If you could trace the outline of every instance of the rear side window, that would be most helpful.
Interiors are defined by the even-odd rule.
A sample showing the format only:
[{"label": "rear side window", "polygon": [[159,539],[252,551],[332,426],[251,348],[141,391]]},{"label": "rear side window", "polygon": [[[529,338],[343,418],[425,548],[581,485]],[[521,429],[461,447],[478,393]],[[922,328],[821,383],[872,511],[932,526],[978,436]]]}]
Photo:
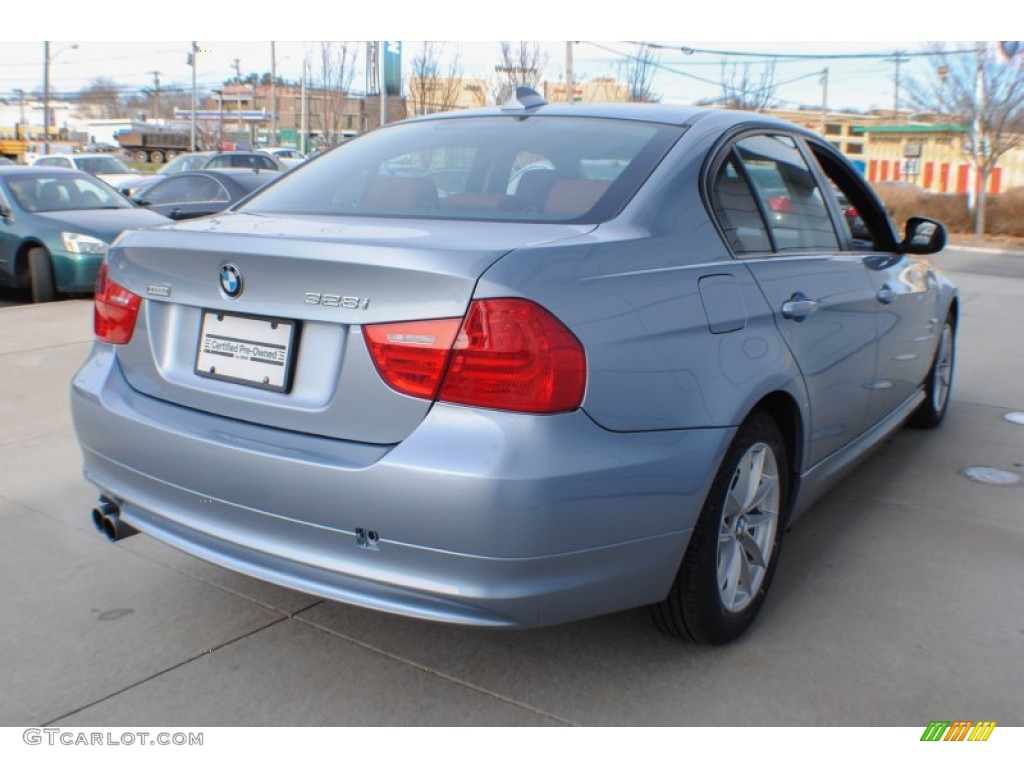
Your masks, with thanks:
[{"label": "rear side window", "polygon": [[765,214],[776,252],[835,250],[839,248],[838,239],[820,189],[792,139],[782,135],[765,135],[745,138],[736,145],[736,153]]},{"label": "rear side window", "polygon": [[537,115],[525,118],[518,116],[451,118],[403,123],[367,134],[296,170],[242,207],[251,212],[550,222],[598,223],[616,215],[633,195],[683,131],[683,127],[629,120]]},{"label": "rear side window", "polygon": [[772,245],[764,221],[758,208],[758,204],[749,186],[740,173],[732,156],[722,164],[715,179],[712,191],[713,206],[727,240],[735,253],[742,254],[772,251]]}]

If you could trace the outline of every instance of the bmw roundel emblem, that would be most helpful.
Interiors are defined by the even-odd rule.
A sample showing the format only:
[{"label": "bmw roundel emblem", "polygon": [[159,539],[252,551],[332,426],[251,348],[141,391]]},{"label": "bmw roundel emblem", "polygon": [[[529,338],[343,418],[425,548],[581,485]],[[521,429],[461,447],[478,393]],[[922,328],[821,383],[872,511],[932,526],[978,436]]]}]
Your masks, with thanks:
[{"label": "bmw roundel emblem", "polygon": [[235,298],[241,294],[243,286],[241,274],[238,268],[232,264],[225,264],[220,271],[219,277],[221,288],[228,297]]}]

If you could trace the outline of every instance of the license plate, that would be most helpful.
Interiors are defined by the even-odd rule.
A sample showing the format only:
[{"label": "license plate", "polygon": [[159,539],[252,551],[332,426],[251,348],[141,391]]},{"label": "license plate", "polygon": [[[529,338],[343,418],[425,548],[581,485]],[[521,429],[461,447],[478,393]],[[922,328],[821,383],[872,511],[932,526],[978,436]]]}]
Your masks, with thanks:
[{"label": "license plate", "polygon": [[296,321],[257,317],[205,310],[202,319],[195,368],[196,375],[285,393],[289,389],[296,331]]}]

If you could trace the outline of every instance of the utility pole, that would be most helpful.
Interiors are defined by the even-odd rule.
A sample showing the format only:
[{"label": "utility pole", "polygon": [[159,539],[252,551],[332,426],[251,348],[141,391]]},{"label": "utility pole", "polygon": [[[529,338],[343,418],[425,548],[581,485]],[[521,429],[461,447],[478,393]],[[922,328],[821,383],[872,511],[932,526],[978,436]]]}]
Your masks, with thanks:
[{"label": "utility pole", "polygon": [[893,118],[894,122],[899,122],[899,107],[900,85],[900,67],[901,63],[909,62],[909,58],[903,55],[903,51],[894,51],[893,56],[886,60],[894,62],[894,103]]},{"label": "utility pole", "polygon": [[44,45],[44,153],[48,155],[50,152],[49,133],[50,115],[49,100],[50,90],[50,77],[49,73],[50,65],[50,42],[45,40]]},{"label": "utility pole", "polygon": [[825,135],[827,115],[828,89],[829,68],[827,66],[823,69],[821,81],[823,90],[822,101],[821,126],[821,131],[822,135]]},{"label": "utility pole", "polygon": [[14,89],[19,98],[20,112],[20,119],[18,129],[16,132],[16,139],[27,139],[28,135],[26,131],[25,120],[25,108],[24,89]]},{"label": "utility pole", "polygon": [[380,123],[381,127],[386,126],[388,117],[386,80],[385,75],[384,50],[387,44],[386,41],[379,41],[377,45],[377,65],[379,81],[380,101]]},{"label": "utility pole", "polygon": [[300,151],[304,156],[307,151],[307,60],[304,54],[301,83],[301,109],[300,124],[301,128],[300,133]]},{"label": "utility pole", "polygon": [[159,77],[161,73],[158,71],[150,71],[154,78],[154,107],[153,114],[156,120],[160,118],[160,82]]},{"label": "utility pole", "polygon": [[210,91],[217,96],[218,102],[218,129],[217,140],[215,150],[220,151],[223,138],[223,98],[224,96],[223,89],[215,89]]},{"label": "utility pole", "polygon": [[985,44],[979,42],[976,51],[975,108],[972,129],[972,160],[968,191],[968,206],[975,214],[975,235],[980,238],[985,232],[985,183],[987,179],[983,168],[985,161],[985,142],[983,116],[986,106],[984,66]]},{"label": "utility pole", "polygon": [[276,85],[276,45],[274,41],[271,41],[271,65],[270,108],[271,112],[270,121],[270,142],[271,146],[277,146],[278,142],[277,137],[277,108]]},{"label": "utility pole", "polygon": [[242,92],[241,86],[240,65],[240,59],[236,57],[233,65],[236,71],[236,84],[237,106],[237,112],[238,126],[235,133],[240,132],[244,129],[244,123],[242,115],[242,100],[241,96]]},{"label": "utility pole", "polygon": [[191,49],[187,60],[191,68],[192,83],[191,102],[190,139],[190,151],[194,153],[197,149],[196,142],[196,120],[197,100],[196,77],[196,56],[198,52],[198,47],[196,41],[191,41]]},{"label": "utility pole", "polygon": [[566,41],[566,70],[567,102],[571,104],[574,103],[574,83],[573,60],[573,41]]}]

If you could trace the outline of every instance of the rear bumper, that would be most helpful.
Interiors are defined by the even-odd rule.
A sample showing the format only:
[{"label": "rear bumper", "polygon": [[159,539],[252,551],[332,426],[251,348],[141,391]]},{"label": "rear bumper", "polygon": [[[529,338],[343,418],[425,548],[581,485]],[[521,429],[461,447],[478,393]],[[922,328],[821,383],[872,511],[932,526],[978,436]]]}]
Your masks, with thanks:
[{"label": "rear bumper", "polygon": [[[660,601],[668,592],[713,474],[735,430],[720,429],[618,434],[600,428],[581,412],[545,417],[436,405],[416,430],[398,446],[376,446],[285,432],[182,408],[135,392],[126,384],[111,347],[99,343],[72,383],[72,411],[88,479],[121,504],[126,523],[193,555],[264,580],[339,601],[409,616],[477,626],[526,627],[553,624]],[[378,542],[359,535],[357,530],[377,532]]]}]

